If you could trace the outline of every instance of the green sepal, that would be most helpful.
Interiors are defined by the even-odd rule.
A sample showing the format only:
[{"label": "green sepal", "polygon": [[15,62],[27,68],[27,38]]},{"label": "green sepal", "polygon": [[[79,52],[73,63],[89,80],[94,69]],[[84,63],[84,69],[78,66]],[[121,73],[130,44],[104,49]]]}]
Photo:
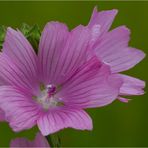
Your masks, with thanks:
[{"label": "green sepal", "polygon": [[31,28],[28,24],[24,23],[23,23],[20,28],[20,31],[27,37]]},{"label": "green sepal", "polygon": [[[36,52],[37,54],[38,50],[38,47],[41,34],[39,26],[35,24],[36,25],[30,26],[29,25],[25,23],[24,22],[20,28],[20,30],[28,40],[31,44]],[[5,38],[6,32],[6,28],[8,28],[2,25],[0,25],[0,49],[2,49],[4,40]]]},{"label": "green sepal", "polygon": [[39,26],[36,24],[32,26],[32,27],[24,23],[23,23],[20,29],[21,31],[25,36],[31,44],[36,52],[37,54],[38,50],[38,47],[41,34]]}]

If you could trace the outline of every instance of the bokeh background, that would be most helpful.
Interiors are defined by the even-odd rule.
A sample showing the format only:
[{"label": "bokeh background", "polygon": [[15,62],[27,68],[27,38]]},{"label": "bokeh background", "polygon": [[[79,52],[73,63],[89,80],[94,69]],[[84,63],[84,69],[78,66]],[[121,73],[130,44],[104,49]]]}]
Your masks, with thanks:
[{"label": "bokeh background", "polygon": [[[42,28],[48,21],[55,20],[61,21],[66,23],[69,27],[71,29],[79,24],[87,24],[91,15],[94,6],[98,6],[99,10],[110,9],[117,8],[119,12],[113,24],[112,28],[124,24],[130,28],[132,32],[130,45],[139,48],[148,53],[148,1],[143,2],[121,1],[100,1],[93,2],[89,1],[62,2],[53,2],[51,1],[41,2],[0,2],[0,24],[16,28],[20,27],[23,22],[25,22],[31,25],[36,23]],[[124,146],[134,147],[141,146],[148,146],[148,98],[146,93],[145,95],[132,97],[133,100],[130,103],[126,104],[116,101],[110,105],[102,108],[90,109],[88,111],[92,118],[93,119],[94,127],[93,131],[90,132],[86,131],[78,131],[71,129],[66,129],[58,133],[61,138],[62,146],[83,146],[87,147],[92,146],[102,147],[106,146],[111,146],[115,147]],[[30,130],[19,133],[13,133],[9,127],[7,123],[0,123],[0,147],[9,146],[10,140],[16,137],[26,137],[30,139],[34,138],[35,134],[38,130],[37,127]],[[127,72],[126,73],[144,80],[147,81],[148,77],[148,62],[146,57],[142,62],[132,69]]]}]

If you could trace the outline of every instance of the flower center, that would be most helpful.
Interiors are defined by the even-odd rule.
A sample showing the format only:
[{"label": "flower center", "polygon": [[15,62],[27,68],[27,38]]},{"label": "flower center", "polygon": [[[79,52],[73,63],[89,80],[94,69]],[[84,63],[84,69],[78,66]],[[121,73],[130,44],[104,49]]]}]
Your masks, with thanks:
[{"label": "flower center", "polygon": [[51,84],[50,84],[48,85],[47,86],[47,91],[49,96],[54,95],[56,92],[56,86],[55,86]]},{"label": "flower center", "polygon": [[57,90],[57,87],[54,85],[50,84],[46,86],[41,85],[43,86],[39,87],[41,88],[41,92],[39,96],[35,97],[33,97],[38,103],[42,105],[43,109],[47,110],[54,107],[59,106],[63,106],[63,103],[61,98],[57,98],[55,95]]}]

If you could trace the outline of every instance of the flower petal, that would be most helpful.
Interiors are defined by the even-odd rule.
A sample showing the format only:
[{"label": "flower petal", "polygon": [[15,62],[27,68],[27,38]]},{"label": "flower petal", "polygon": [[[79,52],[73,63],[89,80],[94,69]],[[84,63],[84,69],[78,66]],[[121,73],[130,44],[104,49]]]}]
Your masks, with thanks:
[{"label": "flower petal", "polygon": [[80,109],[75,109],[70,107],[63,106],[65,107],[63,107],[56,109],[53,110],[48,113],[46,113],[39,118],[38,122],[38,126],[43,135],[46,135],[51,134],[65,128],[72,128],[82,130],[91,130],[92,128],[92,121],[88,114],[84,111]]},{"label": "flower petal", "polygon": [[89,28],[91,28],[95,25],[100,25],[100,36],[108,31],[111,26],[114,19],[118,11],[116,9],[103,11],[99,12],[97,11],[97,7],[95,7],[93,11],[93,13],[91,17],[90,21],[88,25]]},{"label": "flower petal", "polygon": [[139,79],[129,76],[121,74],[119,75],[123,80],[123,84],[120,89],[120,95],[142,95],[144,94],[144,90],[143,89],[145,86],[145,82]]},{"label": "flower petal", "polygon": [[121,51],[119,51],[117,57],[116,55],[116,59],[111,57],[109,61],[107,61],[111,66],[112,64],[111,68],[113,73],[121,72],[126,70],[130,69],[140,62],[145,57],[145,53],[143,51],[133,48],[124,48],[126,49],[121,49]]},{"label": "flower petal", "polygon": [[46,138],[39,132],[38,132],[34,141],[33,144],[35,147],[48,147],[49,148],[50,146]]},{"label": "flower petal", "polygon": [[25,147],[23,148],[30,147],[43,147],[41,148],[46,147],[50,148],[48,147],[50,147],[47,140],[46,139],[41,133],[37,133],[36,138],[33,140],[35,141],[31,141],[25,138],[17,138],[13,140],[11,140],[10,147],[12,148],[17,147],[21,148],[19,147]]},{"label": "flower petal", "polygon": [[117,99],[122,102],[125,103],[127,103],[131,100],[126,98],[120,97],[117,98]]},{"label": "flower petal", "polygon": [[13,129],[13,130],[17,132],[18,131],[31,128],[32,127],[36,124],[37,119],[39,116],[40,110],[37,105],[33,100],[28,92],[22,92],[22,91],[15,88],[11,86],[0,86],[0,108],[4,111],[5,115],[6,118],[10,125]]},{"label": "flower petal", "polygon": [[119,27],[106,34],[101,40],[102,41],[97,44],[96,42],[96,46],[94,50],[98,57],[102,59],[105,63],[108,63],[111,67],[112,72],[116,73],[117,72],[121,72],[127,70],[131,68],[141,61],[144,58],[145,54],[141,51],[140,50],[128,47],[129,36],[130,32],[129,31],[126,27],[122,26]]},{"label": "flower petal", "polygon": [[10,144],[10,148],[19,147],[17,148],[25,147],[23,148],[28,147],[32,147],[31,142],[25,138],[17,138],[13,140],[12,140]]},{"label": "flower petal", "polygon": [[0,121],[4,121],[5,120],[5,116],[4,112],[0,109]]},{"label": "flower petal", "polygon": [[3,85],[8,85],[8,84],[1,76],[0,78],[0,86]]},{"label": "flower petal", "polygon": [[2,79],[3,80],[1,85],[5,84],[6,85],[10,85],[15,86],[22,89],[27,90],[32,93],[36,93],[34,92],[38,91],[38,86],[35,81],[34,83],[31,79],[30,81],[30,77],[29,73],[28,75],[17,66],[16,65],[5,53],[1,53],[0,56],[0,79]]},{"label": "flower petal", "polygon": [[62,98],[64,103],[65,104],[72,107],[75,106],[80,108],[97,107],[103,106],[108,104],[115,100],[118,95],[120,87],[122,83],[121,79],[118,76],[110,74],[110,69],[107,65],[100,63],[96,57],[95,57],[91,59],[76,72],[68,82],[62,86],[62,88],[57,95],[57,97]]},{"label": "flower petal", "polygon": [[9,27],[8,28],[6,34],[5,41],[4,41],[2,53],[6,55],[7,55],[10,60],[10,62],[14,63],[15,67],[17,67],[18,70],[25,74],[22,75],[25,75],[26,78],[29,83],[32,84],[36,83],[37,79],[37,54],[36,56],[35,52],[30,44],[20,31],[16,31]]},{"label": "flower petal", "polygon": [[56,84],[61,82],[68,78],[69,73],[77,69],[78,66],[85,60],[87,43],[89,39],[89,30],[84,27],[80,26],[76,28],[71,32],[69,33],[66,26],[63,24],[55,22],[51,22],[46,25],[42,34],[42,35],[39,47],[40,72],[42,76],[43,74],[42,81],[47,84],[52,83]]}]

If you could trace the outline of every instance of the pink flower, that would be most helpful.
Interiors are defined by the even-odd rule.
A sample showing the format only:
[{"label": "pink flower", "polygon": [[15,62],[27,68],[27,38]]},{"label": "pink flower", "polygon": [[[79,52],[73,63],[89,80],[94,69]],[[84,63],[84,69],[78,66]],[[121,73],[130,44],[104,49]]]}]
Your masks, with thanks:
[{"label": "pink flower", "polygon": [[[55,22],[51,22],[46,25],[42,33],[39,45],[39,50],[37,56],[29,43],[20,31],[16,31],[11,28],[8,28],[2,52],[0,55],[0,79],[2,83],[0,87],[0,108],[4,111],[6,118],[13,130],[17,132],[23,130],[31,128],[37,124],[43,135],[47,135],[58,131],[64,128],[73,128],[83,130],[92,130],[92,123],[91,119],[84,109],[88,108],[99,107],[110,104],[121,94],[127,94],[127,89],[131,89],[130,93],[134,94],[133,89],[137,92],[137,90],[142,91],[143,81],[139,80],[125,76],[116,73],[130,68],[143,58],[143,52],[135,49],[131,49],[127,47],[127,41],[129,38],[125,27],[118,28],[108,33],[108,30],[117,11],[114,10],[97,13],[95,9],[92,18],[88,26],[85,27],[81,25],[69,32],[65,24]],[[125,100],[124,98],[120,98],[120,100]]]},{"label": "pink flower", "polygon": [[[117,10],[111,10],[99,12],[97,12],[97,8],[94,8],[94,10],[88,26],[92,31],[92,38],[90,42],[90,46],[89,57],[96,55],[99,59],[105,63],[110,66],[112,73],[117,73],[125,71],[133,67],[141,61],[145,56],[145,54],[140,50],[130,47],[128,47],[128,43],[130,39],[130,32],[128,28],[124,26],[121,26],[109,31],[110,26],[111,26],[115,16],[116,16],[117,12]],[[120,94],[118,95],[125,95],[123,96],[130,95],[140,95],[144,94],[143,88],[145,87],[145,82],[141,80],[122,74],[118,74],[123,80],[123,84],[121,88],[120,89]],[[118,99],[123,102],[128,102],[128,99],[123,98],[119,96]]]},{"label": "pink flower", "polygon": [[111,74],[109,66],[98,60],[96,56],[93,57],[86,61],[89,39],[90,41],[90,31],[87,27],[79,26],[70,32],[65,25],[57,22],[50,22],[45,27],[43,31],[39,45],[39,50],[38,55],[36,55],[30,44],[22,34],[21,32],[8,28],[3,46],[3,50],[0,56],[0,77],[3,81],[4,85],[0,86],[0,107],[5,113],[6,118],[13,130],[17,132],[22,130],[31,128],[37,124],[43,135],[47,135],[68,127],[77,129],[86,130],[92,130],[92,122],[90,117],[84,110],[85,108],[100,107],[109,104],[117,98],[122,81],[116,74]]},{"label": "pink flower", "polygon": [[22,138],[18,138],[11,141],[10,146],[11,148],[18,147],[25,147],[23,148],[30,147],[46,147],[50,148],[50,145],[49,145],[47,140],[46,139],[41,133],[37,133],[37,134],[34,141],[29,141],[28,139]]}]

